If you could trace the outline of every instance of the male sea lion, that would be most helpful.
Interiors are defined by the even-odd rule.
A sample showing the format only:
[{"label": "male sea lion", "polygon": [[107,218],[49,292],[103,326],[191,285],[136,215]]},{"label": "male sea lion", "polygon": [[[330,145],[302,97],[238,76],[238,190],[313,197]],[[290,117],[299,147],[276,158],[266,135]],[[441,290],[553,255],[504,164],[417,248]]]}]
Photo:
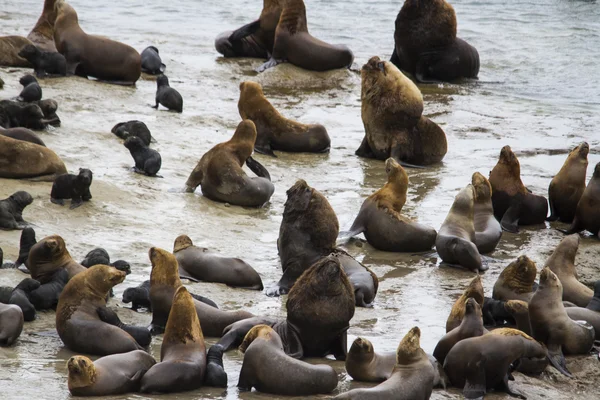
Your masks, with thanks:
[{"label": "male sea lion", "polygon": [[36,308],[29,300],[30,293],[40,287],[40,283],[34,279],[26,278],[15,287],[0,287],[0,303],[7,304],[13,304],[17,306],[21,309],[24,320],[29,322],[34,320],[36,316]]},{"label": "male sea lion", "polygon": [[45,238],[36,243],[30,250],[27,262],[27,266],[33,279],[37,280],[42,284],[49,282],[57,271],[63,269],[67,270],[70,280],[79,273],[86,271],[86,268],[74,261],[66,248],[65,240],[56,234]]},{"label": "male sea lion", "polygon": [[36,133],[26,128],[11,128],[7,129],[0,127],[0,135],[1,135],[15,139],[24,141],[46,147],[45,143],[42,140]]},{"label": "male sea lion", "polygon": [[526,256],[524,255],[519,257],[508,265],[500,274],[494,285],[492,298],[505,301],[512,300],[521,300],[526,302],[530,301],[535,291],[535,280],[537,273],[536,264]]},{"label": "male sea lion", "polygon": [[585,180],[588,164],[588,160],[589,146],[587,142],[583,142],[570,152],[562,167],[556,176],[552,180],[548,189],[548,197],[551,215],[546,220],[551,221],[561,220],[561,222],[572,223],[576,212],[577,206],[585,190],[586,186]]},{"label": "male sea lion", "polygon": [[159,103],[169,110],[172,110],[181,113],[183,109],[183,100],[181,94],[176,90],[170,87],[168,77],[162,73],[156,80],[157,84],[157,91],[155,96],[155,100],[156,104],[152,107],[158,109]]},{"label": "male sea lion", "polygon": [[24,58],[32,64],[36,75],[39,79],[49,75],[62,76],[66,76],[67,70],[66,58],[61,54],[55,51],[51,52],[43,51],[34,45],[26,45],[18,52],[19,56]]},{"label": "male sea lion", "polygon": [[295,359],[284,352],[283,345],[281,338],[269,325],[258,325],[251,329],[245,337],[240,349],[244,354],[244,359],[237,387],[241,390],[250,390],[254,387],[260,392],[288,396],[308,396],[331,393],[336,387],[338,382],[336,371],[330,365],[314,365]]},{"label": "male sea lion", "polygon": [[501,239],[502,233],[502,228],[499,222],[494,218],[493,207],[491,198],[492,194],[492,189],[488,180],[479,172],[475,172],[472,176],[472,184],[475,190],[474,217],[475,239],[475,243],[480,254],[485,254],[493,252]]},{"label": "male sea lion", "polygon": [[254,150],[259,153],[276,157],[272,150],[277,150],[289,152],[299,152],[322,153],[329,152],[330,146],[330,139],[324,126],[319,124],[306,125],[283,117],[271,104],[264,95],[261,85],[255,82],[245,81],[240,84],[240,97],[238,103],[238,109],[242,119],[249,119],[255,123],[257,130],[257,137]]},{"label": "male sea lion", "polygon": [[11,67],[31,67],[31,63],[19,55],[20,50],[24,47],[33,43],[30,40],[21,36],[0,36],[0,66]]},{"label": "male sea lion", "polygon": [[59,157],[51,150],[43,146],[15,139],[0,135],[0,178],[10,178],[14,179],[35,178],[39,180],[52,181],[58,176],[67,172],[65,165]]},{"label": "male sea lion", "polygon": [[6,199],[0,200],[0,229],[12,230],[13,229],[25,229],[29,223],[23,220],[22,214],[24,209],[33,202],[33,198],[27,191],[19,191],[14,193]]},{"label": "male sea lion", "polygon": [[139,137],[143,141],[146,146],[149,146],[153,139],[152,138],[151,133],[146,124],[140,121],[134,120],[130,120],[132,121],[123,122],[116,124],[111,130],[111,132],[120,138],[125,140],[131,136],[135,136]]},{"label": "male sea lion", "polygon": [[173,252],[178,262],[180,275],[188,275],[201,281],[210,282],[224,283],[229,286],[245,288],[255,290],[262,290],[263,286],[262,281],[255,269],[241,259],[224,257],[212,253],[207,249],[194,246],[192,240],[186,235],[180,235],[175,239]]},{"label": "male sea lion", "polygon": [[593,175],[589,182],[578,203],[575,215],[575,217],[571,226],[565,233],[569,234],[576,233],[586,230],[590,232],[594,235],[600,238],[600,207],[597,206],[600,204],[600,162],[595,167]]},{"label": "male sea lion", "polygon": [[108,396],[135,392],[139,391],[142,377],[156,362],[152,356],[141,350],[135,350],[127,353],[107,355],[98,359],[94,362],[86,356],[73,356],[67,361],[68,377],[68,386],[70,393],[74,396]]},{"label": "male sea lion", "polygon": [[[228,141],[217,145],[202,156],[186,182],[186,192],[193,192],[200,185],[203,195],[215,201],[225,202],[235,205],[250,207],[260,207],[269,200],[274,191],[268,171],[257,161],[251,157],[256,139],[257,133],[255,124],[249,120],[243,120],[238,126],[232,138]],[[250,178],[242,169],[244,162],[258,176]]]},{"label": "male sea lion", "polygon": [[262,72],[283,62],[289,62],[301,68],[314,71],[324,71],[341,68],[350,67],[354,59],[352,51],[346,45],[334,45],[326,43],[312,36],[308,31],[305,5],[303,0],[281,0],[282,10],[275,33],[273,49],[270,60],[258,68],[256,72]]},{"label": "male sea lion", "polygon": [[71,199],[70,209],[76,208],[83,204],[83,201],[87,201],[91,200],[92,196],[90,192],[90,187],[92,183],[93,175],[92,171],[84,168],[80,168],[78,175],[70,174],[65,174],[57,177],[52,186],[50,197],[51,198],[51,202],[60,205],[64,205],[64,199]]},{"label": "male sea lion", "polygon": [[410,167],[434,164],[441,161],[447,152],[447,144],[446,135],[440,127],[423,115],[423,99],[420,91],[415,84],[411,81],[391,63],[382,61],[376,56],[370,59],[361,69],[362,84],[361,89],[361,115],[365,130],[365,136],[360,146],[355,152],[357,156],[384,160],[392,156],[402,165]]},{"label": "male sea lion", "polygon": [[[132,310],[136,311],[140,308],[145,308],[151,311],[150,290],[150,280],[146,280],[136,287],[127,288],[123,293],[122,301],[127,304],[132,303]],[[193,298],[199,301],[218,309],[219,308],[216,303],[208,298],[193,293],[189,293]]]},{"label": "male sea lion", "polygon": [[580,307],[586,307],[593,297],[594,293],[590,288],[578,281],[575,266],[575,259],[579,244],[580,239],[578,234],[571,234],[563,239],[558,245],[550,257],[546,262],[545,267],[547,267],[558,276],[563,287],[562,294],[562,300],[574,303]]},{"label": "male sea lion", "polygon": [[156,176],[162,165],[162,160],[160,154],[155,150],[148,147],[141,138],[134,136],[130,136],[125,140],[124,145],[129,151],[134,160],[135,164],[133,170],[137,173],[149,176]]},{"label": "male sea lion", "polygon": [[206,350],[203,335],[194,300],[183,286],[179,286],[176,290],[172,300],[172,309],[169,315],[161,347],[161,362],[153,366],[143,377],[141,383],[141,392],[148,393],[159,393],[178,392],[196,389],[202,386],[206,370]]},{"label": "male sea lion", "polygon": [[33,102],[40,101],[42,97],[42,90],[37,80],[33,75],[27,74],[20,78],[19,82],[24,87],[17,98],[18,101],[25,102]]},{"label": "male sea lion", "polygon": [[364,201],[359,213],[348,233],[342,233],[343,236],[353,236],[363,232],[369,244],[380,250],[402,252],[417,252],[430,250],[435,242],[437,234],[433,228],[415,222],[401,214],[402,209],[405,203],[409,179],[407,174],[400,164],[393,158],[388,158],[385,163],[388,180],[383,187],[371,195]]},{"label": "male sea lion", "polygon": [[45,52],[57,52],[54,39],[54,25],[57,17],[57,13],[55,7],[56,0],[45,0],[42,12],[36,24],[27,37],[31,42]]},{"label": "male sea lion", "polygon": [[78,75],[94,77],[106,81],[134,85],[141,75],[141,61],[140,54],[130,46],[103,37],[87,34],[80,28],[76,11],[63,0],[57,0],[54,9],[57,15],[54,27],[54,39],[57,51],[65,56],[67,63],[67,73],[72,76],[77,71]]},{"label": "male sea lion", "polygon": [[460,326],[465,313],[465,306],[468,299],[473,298],[483,308],[484,297],[481,277],[478,275],[473,278],[463,292],[463,294],[457,299],[452,308],[446,323],[446,331],[447,333],[459,326]]},{"label": "male sea lion", "polygon": [[459,266],[474,271],[484,271],[488,269],[487,265],[482,264],[482,260],[475,242],[474,214],[475,194],[475,189],[473,185],[469,184],[457,194],[450,210],[438,232],[435,243],[437,252],[443,261],[453,266]]},{"label": "male sea lion", "polygon": [[[24,320],[23,313],[20,308],[16,305],[0,303],[0,346],[11,346],[21,334],[23,328]],[[337,375],[336,377],[336,386],[337,384]]]},{"label": "male sea lion", "polygon": [[141,67],[143,72],[154,75],[158,75],[165,72],[166,67],[163,63],[159,54],[159,50],[154,46],[149,46],[141,52]]},{"label": "male sea lion", "polygon": [[548,204],[545,197],[532,194],[528,190],[523,184],[520,177],[520,164],[516,156],[511,150],[510,146],[505,146],[501,149],[499,161],[490,173],[489,181],[492,187],[492,200],[495,218],[500,221],[503,229],[509,232],[515,233],[518,232],[518,225],[528,225],[543,224],[546,218],[548,211]]}]

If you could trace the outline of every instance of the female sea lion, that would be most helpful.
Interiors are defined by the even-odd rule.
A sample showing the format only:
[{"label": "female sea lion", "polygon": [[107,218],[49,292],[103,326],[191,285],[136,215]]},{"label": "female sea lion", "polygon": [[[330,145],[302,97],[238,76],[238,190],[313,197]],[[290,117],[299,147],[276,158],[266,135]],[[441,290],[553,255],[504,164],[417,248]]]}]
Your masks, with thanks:
[{"label": "female sea lion", "polygon": [[51,150],[43,146],[15,139],[0,135],[0,178],[10,178],[14,179],[35,178],[46,181],[52,181],[58,176],[67,172],[65,165],[59,157]]},{"label": "female sea lion", "polygon": [[53,235],[45,238],[36,243],[30,250],[27,263],[27,267],[31,273],[31,277],[43,284],[49,282],[57,271],[64,269],[69,273],[69,279],[71,279],[76,275],[86,270],[86,268],[74,261],[66,248],[65,242],[61,236]]},{"label": "female sea lion", "polygon": [[76,208],[82,205],[84,201],[89,201],[92,197],[90,190],[90,187],[92,183],[93,175],[92,171],[84,168],[80,168],[78,175],[72,174],[65,174],[56,178],[52,186],[50,197],[52,203],[60,205],[64,205],[64,199],[71,199],[70,209]]},{"label": "female sea lion", "polygon": [[143,72],[154,75],[159,75],[166,70],[166,66],[162,62],[161,58],[159,54],[159,50],[154,46],[149,46],[141,52],[141,67]]},{"label": "female sea lion", "polygon": [[[20,307],[16,305],[0,303],[0,346],[10,346],[15,342],[22,332],[24,321],[23,313]],[[337,384],[337,376],[336,378],[336,386]]]},{"label": "female sea lion", "polygon": [[42,90],[37,80],[33,75],[27,74],[20,78],[19,82],[24,87],[17,98],[18,101],[23,102],[33,102],[40,101],[42,97]]},{"label": "female sea lion", "polygon": [[365,136],[360,146],[355,152],[357,156],[384,160],[393,156],[401,165],[410,167],[434,164],[442,160],[447,151],[447,142],[445,134],[439,126],[422,115],[423,111],[423,99],[420,91],[415,84],[411,81],[391,63],[382,61],[376,56],[370,59],[361,69],[362,86],[361,91],[361,115],[365,130]]},{"label": "female sea lion", "polygon": [[146,146],[150,146],[150,144],[153,140],[151,133],[146,124],[140,121],[134,120],[130,120],[132,121],[123,122],[116,124],[111,130],[111,132],[120,138],[126,140],[131,136],[135,136],[139,137],[143,141]]},{"label": "female sea lion", "polygon": [[475,243],[480,254],[485,254],[493,252],[501,239],[502,233],[502,228],[498,220],[494,217],[492,201],[492,190],[491,185],[487,179],[479,172],[475,172],[472,176],[472,184],[475,190],[474,217],[475,239]]},{"label": "female sea lion", "polygon": [[363,232],[369,244],[382,251],[407,252],[417,252],[430,250],[435,242],[437,234],[433,228],[418,223],[401,214],[402,209],[405,203],[409,179],[407,174],[400,164],[393,158],[388,158],[385,163],[388,180],[383,187],[371,195],[363,202],[360,211],[348,233],[342,233],[343,236],[353,236]]},{"label": "female sea lion", "polygon": [[0,229],[12,230],[13,229],[23,229],[27,227],[28,223],[23,219],[22,214],[24,209],[33,202],[33,198],[27,191],[18,191],[7,198],[0,201]]},{"label": "female sea lion", "polygon": [[31,63],[26,59],[19,55],[22,48],[28,45],[32,45],[32,42],[27,38],[20,36],[0,36],[0,66],[9,67],[31,67]]},{"label": "female sea lion", "polygon": [[[140,308],[145,308],[151,311],[150,290],[150,280],[146,280],[136,287],[127,288],[123,293],[122,301],[127,304],[132,303],[132,310],[136,311]],[[203,296],[192,293],[190,294],[193,298],[208,305],[218,309],[219,308],[215,302]]]},{"label": "female sea lion", "polygon": [[36,24],[27,37],[37,47],[46,52],[57,52],[54,39],[54,25],[57,17],[57,13],[55,7],[56,0],[45,0],[42,12]]},{"label": "female sea lion", "polygon": [[524,255],[512,262],[503,270],[494,284],[492,298],[505,301],[512,300],[521,300],[526,302],[530,301],[535,291],[535,279],[537,275],[537,271],[536,264],[526,256]]},{"label": "female sea lion", "polygon": [[251,329],[245,337],[240,349],[244,355],[244,359],[237,387],[241,390],[250,390],[254,387],[260,392],[286,396],[310,396],[330,393],[337,387],[338,381],[336,371],[330,365],[314,365],[292,358],[284,352],[283,345],[281,338],[269,325],[258,325]]},{"label": "female sea lion", "polygon": [[492,187],[492,200],[495,218],[500,221],[503,229],[509,232],[514,233],[518,232],[518,225],[528,225],[543,224],[546,218],[548,211],[548,204],[545,197],[532,194],[528,190],[523,184],[520,177],[520,164],[516,156],[512,151],[510,146],[505,146],[501,149],[499,161],[490,173],[489,181]]},{"label": "female sea lion", "polygon": [[334,45],[326,43],[312,36],[308,31],[305,5],[303,0],[281,0],[282,10],[275,33],[273,49],[270,60],[255,70],[258,72],[262,72],[283,62],[289,62],[301,68],[314,71],[324,71],[341,68],[350,67],[354,59],[352,51],[346,45]]},{"label": "female sea lion", "polygon": [[473,185],[469,184],[457,194],[450,210],[447,216],[439,230],[435,242],[437,251],[441,259],[448,264],[465,268],[475,272],[480,271],[484,271],[488,269],[487,265],[482,264],[482,260],[475,242],[474,214],[475,192]]},{"label": "female sea lion", "polygon": [[152,107],[158,109],[159,103],[169,110],[172,110],[177,112],[182,113],[183,107],[183,100],[181,94],[176,90],[170,87],[168,77],[162,73],[156,80],[157,84],[157,91],[155,96],[155,100],[156,104]]},{"label": "female sea lion", "polygon": [[345,361],[345,367],[348,374],[356,381],[369,382],[382,382],[390,378],[396,362],[396,355],[393,353],[376,353],[371,342],[367,339],[358,337],[352,344]]},{"label": "female sea lion", "polygon": [[[193,192],[200,185],[204,196],[216,201],[226,202],[235,205],[250,207],[260,207],[268,201],[274,192],[274,187],[271,182],[269,173],[262,165],[251,157],[256,139],[257,133],[255,124],[249,120],[244,120],[238,126],[232,138],[228,141],[217,145],[203,155],[189,177],[186,183],[186,192]],[[242,169],[244,162],[258,177],[250,178]]]},{"label": "female sea lion", "polygon": [[26,45],[18,52],[19,56],[24,58],[32,64],[36,75],[39,79],[49,75],[60,76],[66,76],[67,70],[66,60],[63,55],[55,51],[51,52],[43,51],[34,45]]},{"label": "female sea lion", "polygon": [[67,361],[68,377],[68,386],[70,393],[74,396],[106,396],[138,392],[140,388],[142,377],[156,362],[152,356],[141,350],[135,350],[127,353],[107,355],[98,359],[94,362],[86,356],[73,356]]},{"label": "female sea lion", "polygon": [[600,204],[600,162],[595,167],[593,175],[589,182],[578,203],[575,215],[575,217],[571,226],[565,233],[569,234],[574,233],[578,233],[585,230],[600,238],[600,207],[597,206]]},{"label": "female sea lion", "polygon": [[263,290],[262,280],[254,268],[239,258],[235,258],[223,257],[210,252],[208,249],[194,246],[192,240],[186,235],[180,235],[175,239],[173,252],[178,262],[180,275],[188,275],[201,281],[223,283],[229,286],[238,287],[254,290]]},{"label": "female sea lion", "polygon": [[463,294],[457,299],[452,308],[446,323],[446,331],[447,333],[459,326],[460,326],[465,313],[465,306],[468,299],[473,298],[483,308],[484,296],[482,283],[480,275],[478,275],[472,279],[469,284],[463,292]]},{"label": "female sea lion", "polygon": [[546,220],[553,221],[559,220],[566,223],[572,223],[575,215],[578,203],[584,193],[586,186],[585,180],[588,164],[588,160],[589,146],[587,142],[583,142],[572,150],[569,154],[558,174],[552,180],[548,189],[548,197],[551,215]]},{"label": "female sea lion", "polygon": [[194,300],[183,286],[179,286],[176,290],[172,300],[171,312],[169,314],[161,347],[161,361],[152,367],[143,377],[141,383],[141,393],[168,393],[186,391],[196,389],[202,386],[206,369],[206,351],[203,333],[198,316]]},{"label": "female sea lion", "polygon": [[135,163],[133,170],[137,173],[149,176],[156,176],[162,165],[162,159],[159,153],[155,150],[148,147],[141,138],[134,136],[130,136],[125,140],[124,145],[129,151]]},{"label": "female sea lion", "polygon": [[1,135],[15,139],[24,141],[46,147],[45,143],[42,140],[36,133],[26,128],[11,128],[7,129],[0,127],[0,135]]},{"label": "female sea lion", "polygon": [[324,153],[330,150],[330,139],[324,126],[317,124],[306,125],[283,117],[271,104],[264,95],[261,85],[255,82],[245,81],[240,84],[240,97],[238,103],[238,109],[242,119],[249,119],[255,123],[257,130],[257,137],[254,149],[258,153],[270,155],[276,157],[273,151]]},{"label": "female sea lion", "polygon": [[86,34],[79,25],[77,12],[63,0],[56,0],[54,11],[58,14],[54,26],[54,39],[57,51],[65,56],[67,63],[67,72],[70,76],[76,73],[83,76],[90,76],[105,81],[133,85],[139,78],[141,74],[141,61],[140,54],[130,46],[103,37]]}]

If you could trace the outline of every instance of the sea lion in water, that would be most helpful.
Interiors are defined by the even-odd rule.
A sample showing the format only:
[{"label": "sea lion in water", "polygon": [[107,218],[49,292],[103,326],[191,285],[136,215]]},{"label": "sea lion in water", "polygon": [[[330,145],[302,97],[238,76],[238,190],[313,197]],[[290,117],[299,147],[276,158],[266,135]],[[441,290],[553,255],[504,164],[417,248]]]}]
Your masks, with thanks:
[{"label": "sea lion in water", "polygon": [[43,51],[34,45],[26,45],[18,52],[19,56],[28,60],[33,66],[35,74],[39,79],[49,75],[60,76],[66,76],[66,60],[64,56],[56,51],[50,52]]},{"label": "sea lion in water", "polygon": [[139,78],[141,74],[141,58],[139,53],[128,45],[98,36],[86,34],[79,25],[77,12],[63,0],[57,0],[54,9],[57,15],[54,27],[54,39],[57,51],[64,55],[67,61],[67,72],[70,76],[76,73],[83,76],[90,76],[105,81],[133,85]]},{"label": "sea lion in water", "polygon": [[361,68],[361,115],[365,130],[365,136],[360,146],[355,152],[357,156],[384,160],[393,156],[401,165],[410,167],[433,164],[441,161],[447,152],[447,144],[446,135],[440,127],[423,115],[423,100],[422,95],[418,87],[393,65],[374,56]]},{"label": "sea lion in water", "polygon": [[485,254],[493,252],[501,239],[502,233],[502,228],[498,220],[494,217],[492,201],[491,199],[492,193],[491,183],[479,172],[475,172],[472,176],[472,184],[475,190],[474,217],[473,221],[475,230],[475,243],[480,254]]},{"label": "sea lion in water", "polygon": [[[23,313],[20,307],[16,305],[0,303],[0,346],[10,346],[15,342],[22,332],[24,321]],[[337,384],[337,377],[336,379],[336,386]]]},{"label": "sea lion in water", "polygon": [[109,355],[99,358],[94,362],[86,356],[73,356],[67,361],[68,377],[68,386],[70,393],[74,396],[106,396],[137,392],[139,391],[142,377],[156,362],[152,356],[141,350],[136,350],[126,353]]},{"label": "sea lion in water", "polygon": [[206,370],[206,350],[203,333],[198,316],[194,300],[183,286],[179,286],[176,290],[172,300],[171,310],[169,314],[161,347],[161,361],[152,367],[143,377],[141,383],[141,393],[163,393],[187,391],[196,389],[202,386]]},{"label": "sea lion in water", "polygon": [[45,143],[42,140],[36,133],[26,128],[13,128],[5,129],[0,126],[0,135],[1,135],[15,139],[24,141],[46,147]]},{"label": "sea lion in water", "polygon": [[159,50],[154,46],[149,46],[141,52],[141,67],[143,72],[154,75],[158,75],[162,73],[166,70],[166,66],[162,62],[161,58],[159,54]]},{"label": "sea lion in water", "polygon": [[597,206],[600,204],[600,162],[595,166],[593,175],[589,182],[578,203],[575,215],[575,217],[571,226],[565,233],[569,234],[574,233],[578,233],[585,230],[600,238],[600,207]]},{"label": "sea lion in water", "polygon": [[[255,124],[249,120],[243,120],[238,126],[232,138],[228,141],[217,145],[202,156],[186,182],[186,192],[193,192],[200,185],[204,196],[216,201],[225,202],[235,205],[250,207],[260,207],[268,201],[275,190],[267,170],[257,161],[251,157],[256,139],[257,133]],[[250,178],[242,169],[244,162],[258,176]]]},{"label": "sea lion in water", "polygon": [[275,33],[273,48],[270,60],[255,70],[258,72],[262,72],[283,62],[289,62],[301,68],[314,71],[325,71],[334,69],[350,67],[354,59],[352,51],[346,45],[334,45],[326,43],[312,36],[308,31],[305,5],[303,0],[281,0],[282,10]]},{"label": "sea lion in water", "polygon": [[14,193],[6,199],[0,200],[0,229],[12,230],[13,229],[23,229],[27,227],[28,223],[23,219],[22,214],[24,209],[33,202],[33,198],[27,191],[19,191]]},{"label": "sea lion in water", "polygon": [[314,365],[295,359],[284,352],[283,345],[281,338],[269,325],[258,325],[251,329],[245,337],[240,349],[244,354],[243,363],[237,387],[241,390],[250,390],[254,387],[260,392],[288,396],[308,396],[331,393],[337,387],[338,381],[336,371],[330,365]]},{"label": "sea lion in water", "polygon": [[54,39],[54,25],[57,17],[57,13],[55,7],[56,0],[45,0],[42,12],[36,24],[27,37],[37,47],[46,52],[57,52]]},{"label": "sea lion in water", "polygon": [[146,146],[149,146],[153,139],[152,138],[151,133],[146,124],[140,121],[134,120],[130,120],[132,121],[123,122],[116,124],[111,130],[111,132],[120,138],[126,140],[131,136],[135,136],[139,137],[143,141]]},{"label": "sea lion in water", "polygon": [[67,172],[65,165],[59,157],[51,150],[46,147],[0,135],[0,178],[24,179],[27,178],[37,178],[37,180],[52,181],[58,176]]},{"label": "sea lion in water", "polygon": [[457,299],[452,308],[446,323],[446,331],[447,333],[454,329],[460,325],[464,316],[466,303],[469,298],[473,298],[478,303],[480,307],[483,307],[484,297],[482,282],[481,277],[478,275],[471,280],[468,286],[464,290],[462,295]]},{"label": "sea lion in water", "polygon": [[482,260],[475,242],[476,238],[475,234],[474,219],[475,189],[472,184],[469,184],[457,194],[449,212],[438,232],[435,243],[437,252],[442,260],[450,265],[462,267],[474,271],[484,271],[488,269],[488,265],[482,264]]},{"label": "sea lion in water", "polygon": [[63,269],[67,270],[70,280],[76,275],[86,270],[86,268],[74,261],[66,248],[65,240],[56,234],[45,238],[36,243],[30,250],[27,263],[27,267],[31,273],[31,277],[43,284],[49,282],[57,271]]},{"label": "sea lion in water", "polygon": [[516,156],[512,151],[510,146],[505,146],[501,149],[499,161],[490,173],[489,181],[492,187],[492,200],[495,218],[500,221],[503,229],[510,232],[514,233],[518,232],[518,225],[528,225],[543,224],[546,218],[548,211],[548,204],[545,197],[532,194],[528,190],[522,183],[520,175],[520,164]]},{"label": "sea lion in water", "polygon": [[306,125],[283,117],[271,104],[264,95],[261,85],[255,82],[245,81],[240,84],[240,97],[238,103],[238,108],[241,118],[251,120],[255,123],[257,130],[257,137],[254,148],[256,152],[276,157],[272,150],[277,150],[289,152],[299,152],[322,153],[329,152],[330,146],[330,139],[325,127],[319,124]]},{"label": "sea lion in water", "polygon": [[368,197],[363,203],[358,215],[352,225],[349,232],[342,232],[340,236],[353,236],[363,232],[369,244],[380,250],[400,252],[417,252],[430,250],[435,242],[437,234],[433,228],[415,222],[401,214],[402,209],[405,203],[409,179],[405,170],[392,158],[388,158],[385,163],[387,177],[387,181],[383,187]]},{"label": "sea lion in water", "polygon": [[535,290],[535,281],[537,274],[536,264],[526,256],[522,255],[516,260],[510,263],[500,274],[494,285],[492,297],[495,299],[504,301],[513,300],[521,300],[527,302],[531,300]]},{"label": "sea lion in water", "polygon": [[210,252],[208,249],[194,246],[192,240],[186,235],[180,235],[175,240],[173,253],[177,259],[180,270],[179,275],[188,275],[201,281],[223,283],[229,286],[238,287],[255,290],[263,290],[262,280],[254,268],[239,258],[235,258],[223,257]]},{"label": "sea lion in water", "polygon": [[28,45],[32,45],[32,42],[27,38],[20,36],[2,36],[0,39],[0,66],[11,67],[24,67],[26,68],[31,67],[31,63],[26,59],[20,56],[19,53],[21,49]]}]

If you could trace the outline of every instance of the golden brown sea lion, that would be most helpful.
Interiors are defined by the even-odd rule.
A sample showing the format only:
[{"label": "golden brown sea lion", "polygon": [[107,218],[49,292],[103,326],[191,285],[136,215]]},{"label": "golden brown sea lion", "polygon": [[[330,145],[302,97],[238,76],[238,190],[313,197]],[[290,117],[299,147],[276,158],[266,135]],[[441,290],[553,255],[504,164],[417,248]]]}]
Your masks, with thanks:
[{"label": "golden brown sea lion", "polygon": [[11,346],[17,339],[20,335],[22,331],[24,323],[24,317],[23,312],[19,306],[14,304],[6,304],[0,303],[0,346]]},{"label": "golden brown sea lion", "polygon": [[572,150],[569,154],[558,174],[553,178],[548,188],[549,202],[551,215],[546,220],[551,221],[559,220],[562,222],[571,223],[574,219],[578,203],[584,192],[586,187],[585,181],[588,164],[587,158],[589,151],[589,146],[587,142],[583,142]]},{"label": "golden brown sea lion", "polygon": [[[248,207],[260,207],[269,200],[274,191],[274,187],[271,182],[269,173],[260,163],[251,157],[256,139],[257,133],[255,124],[249,120],[243,120],[238,126],[232,138],[228,141],[217,145],[203,155],[186,181],[186,192],[193,192],[200,185],[203,195],[213,200]],[[242,170],[244,163],[258,176],[251,178]]]},{"label": "golden brown sea lion", "polygon": [[389,353],[376,353],[371,342],[367,339],[358,337],[352,344],[345,361],[346,372],[356,381],[369,382],[382,382],[390,378],[396,362],[396,354],[391,352]]},{"label": "golden brown sea lion", "polygon": [[330,139],[324,126],[317,124],[306,125],[283,117],[271,104],[266,98],[259,83],[248,81],[240,83],[240,97],[238,103],[238,109],[242,120],[250,119],[255,123],[257,131],[257,138],[253,149],[259,153],[275,156],[273,149],[287,152],[300,152],[321,153],[328,152],[330,147]]},{"label": "golden brown sea lion", "polygon": [[586,230],[600,238],[600,162],[595,167],[593,175],[579,201],[573,222],[570,228],[564,233],[577,233]]},{"label": "golden brown sea lion", "polygon": [[487,179],[479,172],[475,172],[472,176],[472,184],[475,190],[474,217],[473,219],[475,231],[475,243],[480,254],[486,254],[494,251],[502,236],[502,227],[498,221],[494,216],[493,207],[491,198],[492,194],[492,190],[491,185]]},{"label": "golden brown sea lion", "polygon": [[68,279],[72,279],[76,275],[87,269],[75,261],[68,252],[64,239],[57,235],[52,235],[41,240],[31,247],[27,262],[27,266],[31,273],[32,278],[43,284],[51,281],[55,273],[64,268],[68,273]]},{"label": "golden brown sea lion", "polygon": [[408,176],[404,169],[392,158],[388,158],[385,163],[388,180],[383,187],[368,197],[362,205],[359,213],[351,227],[349,232],[341,232],[341,236],[353,236],[363,232],[368,242],[374,247],[383,251],[406,252],[416,252],[430,250],[434,244],[437,234],[435,229],[418,223],[401,214],[402,209],[406,201],[406,195],[408,187]]},{"label": "golden brown sea lion", "polygon": [[33,44],[41,50],[47,52],[57,52],[54,40],[54,26],[57,15],[55,8],[55,4],[57,0],[45,0],[42,12],[36,24],[27,37]]},{"label": "golden brown sea lion", "polygon": [[518,259],[510,263],[501,273],[494,285],[492,297],[495,299],[504,301],[513,300],[521,300],[529,303],[534,293],[535,287],[535,280],[537,273],[536,264],[526,256],[520,256]]},{"label": "golden brown sea lion", "polygon": [[484,297],[481,277],[478,275],[472,279],[466,289],[464,290],[462,295],[457,299],[452,308],[446,323],[446,332],[449,332],[460,325],[465,313],[465,306],[468,299],[472,298],[476,300],[480,307],[483,307]]},{"label": "golden brown sea lion", "polygon": [[67,173],[67,169],[62,161],[55,152],[46,147],[1,135],[0,136],[0,178],[24,179],[29,178],[35,178],[35,180],[52,181],[58,176]]},{"label": "golden brown sea lion", "polygon": [[20,56],[19,53],[23,47],[33,43],[28,39],[21,36],[0,36],[0,66],[13,67],[31,67],[32,65],[30,62]]}]

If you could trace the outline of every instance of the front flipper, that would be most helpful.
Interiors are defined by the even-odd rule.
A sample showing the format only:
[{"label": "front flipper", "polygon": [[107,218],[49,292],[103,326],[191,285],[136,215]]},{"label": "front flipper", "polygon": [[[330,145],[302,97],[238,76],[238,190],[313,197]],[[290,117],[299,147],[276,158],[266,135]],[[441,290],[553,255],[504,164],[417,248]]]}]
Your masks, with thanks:
[{"label": "front flipper", "polygon": [[260,27],[260,19],[257,20],[243,26],[232,32],[232,33],[229,37],[229,41],[231,42],[240,40],[257,32]]},{"label": "front flipper", "polygon": [[73,198],[71,201],[70,209],[74,209],[77,208],[83,204],[83,202],[81,198]]},{"label": "front flipper", "polygon": [[520,218],[521,208],[521,202],[516,202],[511,205],[502,217],[501,224],[502,229],[508,232],[513,233],[519,233],[518,224]]},{"label": "front flipper", "polygon": [[355,155],[366,158],[371,158],[371,159],[375,158],[372,149],[371,149],[367,139],[366,134],[359,147],[355,152]]},{"label": "front flipper", "polygon": [[406,150],[406,146],[401,145],[397,145],[390,153],[390,157],[394,158],[400,165],[404,167],[411,168],[424,169],[425,167],[424,166],[407,163],[407,162],[402,160],[406,158],[407,154]]},{"label": "front flipper", "polygon": [[160,73],[164,73],[166,69],[166,65],[163,63],[161,63],[161,66],[159,68]]},{"label": "front flipper", "polygon": [[64,199],[60,199],[54,198],[51,197],[51,202],[58,205],[64,206]]},{"label": "front flipper", "polygon": [[255,145],[254,149],[257,153],[266,155],[271,156],[277,158],[277,157],[274,153],[269,143],[267,143],[259,144],[258,141]]},{"label": "front flipper", "polygon": [[469,362],[465,371],[467,377],[463,391],[465,399],[470,399],[483,400],[486,391],[485,359],[482,358],[476,362]]},{"label": "front flipper", "polygon": [[269,173],[265,167],[257,161],[252,158],[253,157],[248,157],[246,161],[246,164],[257,176],[265,178],[271,181],[271,178]]},{"label": "front flipper", "polygon": [[548,347],[548,358],[551,364],[560,372],[566,376],[572,377],[572,375],[566,366],[566,361],[560,345],[556,345],[552,347]]},{"label": "front flipper", "polygon": [[278,60],[274,58],[272,58],[266,62],[254,70],[259,73],[263,72],[268,69],[276,66],[286,61],[282,60]]},{"label": "front flipper", "polygon": [[[513,391],[509,388],[508,381],[510,379],[508,374],[506,375],[505,375],[502,382],[496,387],[496,391],[502,391],[508,394],[509,396],[521,399],[526,400],[527,398],[519,392]],[[513,379],[510,380],[514,380],[514,377]]]}]

